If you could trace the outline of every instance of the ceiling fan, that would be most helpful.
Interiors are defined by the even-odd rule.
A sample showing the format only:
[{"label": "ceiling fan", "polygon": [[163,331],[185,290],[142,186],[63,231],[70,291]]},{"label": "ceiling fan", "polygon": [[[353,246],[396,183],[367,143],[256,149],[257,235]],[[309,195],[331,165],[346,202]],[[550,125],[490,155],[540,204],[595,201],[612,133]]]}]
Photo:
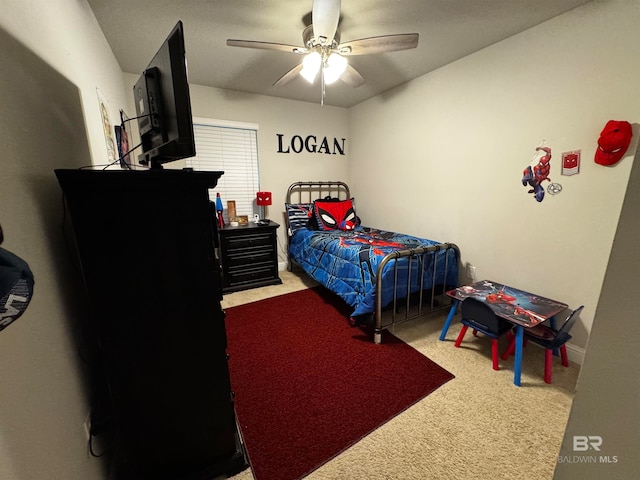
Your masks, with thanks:
[{"label": "ceiling fan", "polygon": [[366,82],[353,66],[349,65],[346,57],[354,55],[362,55],[396,51],[417,48],[419,33],[397,34],[371,37],[340,43],[340,33],[338,26],[340,15],[341,0],[313,0],[312,11],[312,24],[306,27],[302,33],[304,46],[298,46],[276,43],[245,40],[227,39],[228,46],[271,50],[304,55],[302,62],[291,69],[279,78],[273,85],[280,86],[289,82],[299,74],[310,83],[314,83],[316,77],[321,73],[321,102],[323,105],[325,94],[325,85],[333,83],[339,78],[350,86],[359,87]]}]

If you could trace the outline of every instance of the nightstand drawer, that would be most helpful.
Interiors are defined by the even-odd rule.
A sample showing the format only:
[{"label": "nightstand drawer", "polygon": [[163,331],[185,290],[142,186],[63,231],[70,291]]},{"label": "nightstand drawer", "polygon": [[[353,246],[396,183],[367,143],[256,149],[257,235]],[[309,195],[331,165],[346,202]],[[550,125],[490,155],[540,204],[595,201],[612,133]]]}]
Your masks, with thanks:
[{"label": "nightstand drawer", "polygon": [[225,249],[227,253],[231,252],[238,249],[243,249],[251,247],[257,247],[262,246],[271,247],[273,244],[273,235],[266,231],[265,233],[223,236],[222,240]]},{"label": "nightstand drawer", "polygon": [[277,278],[277,266],[265,264],[267,265],[256,265],[251,268],[230,268],[227,273],[229,284],[237,287],[243,284],[247,284],[270,279]]},{"label": "nightstand drawer", "polygon": [[237,249],[227,251],[226,264],[230,269],[237,266],[252,266],[258,263],[269,263],[274,266],[276,262],[275,253],[269,244],[268,248],[260,247]]}]

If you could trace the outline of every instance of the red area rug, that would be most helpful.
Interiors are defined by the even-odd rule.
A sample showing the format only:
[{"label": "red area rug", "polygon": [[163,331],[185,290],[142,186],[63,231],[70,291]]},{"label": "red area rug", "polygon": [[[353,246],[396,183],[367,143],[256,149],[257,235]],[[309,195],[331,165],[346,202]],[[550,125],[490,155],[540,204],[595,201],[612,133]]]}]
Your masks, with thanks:
[{"label": "red area rug", "polygon": [[340,299],[321,287],[317,287],[226,309],[226,320],[231,381],[239,423],[255,480],[283,480],[298,479],[308,474],[451,379],[453,375],[396,337],[386,331],[381,345],[374,345],[370,332],[348,326],[349,309]]}]

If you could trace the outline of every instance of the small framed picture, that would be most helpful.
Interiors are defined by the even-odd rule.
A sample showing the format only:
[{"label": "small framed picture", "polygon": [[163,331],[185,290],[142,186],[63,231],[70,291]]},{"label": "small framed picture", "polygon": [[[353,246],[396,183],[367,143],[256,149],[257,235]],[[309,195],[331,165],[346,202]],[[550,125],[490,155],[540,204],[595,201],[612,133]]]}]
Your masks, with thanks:
[{"label": "small framed picture", "polygon": [[120,166],[125,169],[130,169],[132,165],[132,159],[130,154],[131,152],[129,144],[129,137],[126,126],[127,122],[129,122],[129,118],[123,110],[120,110],[120,125],[115,126],[116,139]]},{"label": "small framed picture", "polygon": [[227,210],[229,221],[233,221],[237,219],[236,210],[236,203],[234,200],[230,200],[228,201],[227,202]]},{"label": "small framed picture", "polygon": [[248,225],[249,221],[248,216],[246,215],[240,215],[242,216],[237,216],[236,218],[238,222],[239,226],[244,226]]},{"label": "small framed picture", "polygon": [[562,169],[561,171],[562,175],[574,175],[580,173],[580,164],[581,150],[574,150],[576,151],[562,152]]},{"label": "small framed picture", "polygon": [[129,150],[129,143],[128,134],[124,126],[125,125],[115,125],[116,140],[118,149],[119,161],[121,168],[127,169],[131,169],[131,158]]},{"label": "small framed picture", "polygon": [[117,151],[117,146],[115,136],[115,130],[112,125],[109,115],[108,101],[102,92],[98,89],[96,89],[99,102],[99,109],[101,115],[107,150],[108,160],[110,164],[118,162]]}]

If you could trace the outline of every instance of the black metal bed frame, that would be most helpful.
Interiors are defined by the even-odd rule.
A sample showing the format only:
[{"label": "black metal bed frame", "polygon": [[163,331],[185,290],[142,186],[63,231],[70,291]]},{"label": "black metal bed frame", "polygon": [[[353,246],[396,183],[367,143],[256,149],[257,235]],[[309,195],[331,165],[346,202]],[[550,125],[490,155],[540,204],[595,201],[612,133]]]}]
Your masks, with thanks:
[{"label": "black metal bed frame", "polygon": [[[390,319],[383,319],[382,290],[382,275],[376,275],[376,305],[373,322],[374,330],[374,342],[378,344],[382,342],[382,331],[402,322],[416,318],[450,306],[452,300],[446,296],[444,287],[438,292],[435,287],[425,291],[422,287],[424,269],[427,264],[426,257],[430,255],[435,255],[438,251],[451,249],[455,251],[456,262],[460,262],[460,252],[458,246],[452,243],[443,243],[436,245],[394,251],[383,258],[377,269],[381,272],[388,263],[393,262],[394,274],[394,289],[393,302],[384,312],[390,311]],[[339,181],[299,181],[290,185],[287,192],[286,203],[292,204],[299,203],[311,203],[315,200],[324,198],[328,196],[343,199],[351,198],[350,189],[346,183]],[[397,260],[406,257],[410,259],[407,271],[407,292],[399,292],[397,287],[398,275]],[[412,274],[413,259],[417,259],[418,268],[423,269],[417,277],[421,283],[416,292],[412,292],[410,279]],[[449,256],[447,251],[444,271],[441,274],[443,279],[441,285],[445,285],[446,273],[448,269]],[[294,261],[289,252],[289,247],[287,243],[288,269],[291,272]],[[434,263],[432,285],[438,285],[438,272]],[[291,236],[291,231],[287,218],[288,243]]]}]

